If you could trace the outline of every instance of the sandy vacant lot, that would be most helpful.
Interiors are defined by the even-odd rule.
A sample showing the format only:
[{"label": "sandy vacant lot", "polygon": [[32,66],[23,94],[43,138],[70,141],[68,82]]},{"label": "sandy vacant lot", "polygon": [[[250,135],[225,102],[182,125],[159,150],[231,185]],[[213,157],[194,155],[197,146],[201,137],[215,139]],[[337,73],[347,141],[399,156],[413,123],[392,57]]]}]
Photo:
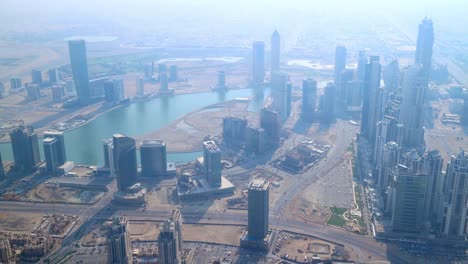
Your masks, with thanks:
[{"label": "sandy vacant lot", "polygon": [[208,225],[200,225],[184,224],[183,227],[183,232],[184,240],[200,241],[205,242],[210,242],[226,244],[232,245],[239,246],[240,242],[240,238],[245,227],[237,226]]},{"label": "sandy vacant lot", "polygon": [[39,225],[42,219],[42,214],[32,213],[22,213],[4,212],[0,212],[0,230],[3,231],[26,232],[30,232],[38,225]]}]

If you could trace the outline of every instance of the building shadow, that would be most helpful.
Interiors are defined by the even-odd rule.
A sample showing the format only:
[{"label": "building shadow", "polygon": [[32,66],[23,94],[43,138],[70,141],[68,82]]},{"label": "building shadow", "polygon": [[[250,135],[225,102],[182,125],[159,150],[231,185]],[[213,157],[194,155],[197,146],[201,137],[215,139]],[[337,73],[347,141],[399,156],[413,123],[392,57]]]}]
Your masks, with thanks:
[{"label": "building shadow", "polygon": [[300,118],[296,121],[296,122],[293,128],[293,132],[299,134],[306,135],[311,127],[313,123],[311,122],[305,121]]}]

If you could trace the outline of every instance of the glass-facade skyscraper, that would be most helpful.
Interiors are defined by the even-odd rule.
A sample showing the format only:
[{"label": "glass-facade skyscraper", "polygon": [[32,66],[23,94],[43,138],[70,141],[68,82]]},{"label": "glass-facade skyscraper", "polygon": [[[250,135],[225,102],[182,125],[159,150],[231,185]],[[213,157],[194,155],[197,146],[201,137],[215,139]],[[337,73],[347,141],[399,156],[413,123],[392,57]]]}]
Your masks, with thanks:
[{"label": "glass-facade skyscraper", "polygon": [[86,51],[85,40],[72,40],[68,42],[71,67],[74,81],[79,102],[81,105],[85,105],[89,103],[90,99],[90,88],[88,70]]}]

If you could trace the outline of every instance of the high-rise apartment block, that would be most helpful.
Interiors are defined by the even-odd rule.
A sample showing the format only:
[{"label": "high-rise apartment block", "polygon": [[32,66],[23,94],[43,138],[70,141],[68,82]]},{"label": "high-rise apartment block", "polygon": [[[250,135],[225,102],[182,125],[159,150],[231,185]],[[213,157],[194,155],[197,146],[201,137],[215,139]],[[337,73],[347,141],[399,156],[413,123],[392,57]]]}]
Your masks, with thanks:
[{"label": "high-rise apartment block", "polygon": [[36,165],[40,162],[40,156],[39,149],[38,138],[36,133],[32,127],[28,127],[20,126],[11,132],[10,135],[12,145],[14,160],[14,169],[17,170],[29,172],[33,170]]},{"label": "high-rise apartment block", "polygon": [[214,141],[203,141],[204,157],[204,171],[206,178],[207,182],[213,187],[217,187],[221,186],[222,165],[221,160],[221,151]]},{"label": "high-rise apartment block", "polygon": [[108,259],[107,263],[112,264],[116,263],[123,264],[128,264],[132,263],[132,252],[130,236],[129,231],[129,225],[128,220],[124,217],[115,217],[111,223],[107,227],[107,249]]},{"label": "high-rise apartment block", "polygon": [[414,65],[405,68],[403,72],[402,91],[402,100],[400,114],[400,121],[404,126],[403,147],[412,148],[412,147],[416,148],[424,146],[424,131],[423,127],[424,119],[424,102],[427,85],[425,82],[423,69],[421,65]]},{"label": "high-rise apartment block", "polygon": [[310,122],[314,120],[316,108],[317,96],[317,83],[314,79],[308,78],[303,80],[302,85],[302,103],[301,116],[304,121]]},{"label": "high-rise apartment block", "polygon": [[42,72],[40,70],[36,70],[34,68],[31,72],[31,77],[33,85],[34,84],[38,84],[38,85],[42,84]]},{"label": "high-rise apartment block", "polygon": [[241,237],[241,246],[262,249],[268,248],[268,243],[267,238],[269,231],[269,182],[265,179],[256,178],[250,183],[248,189],[248,215],[247,232]]},{"label": "high-rise apartment block", "polygon": [[398,166],[396,181],[393,194],[392,226],[393,232],[410,233],[419,233],[423,231],[425,227],[424,222],[424,214],[425,196],[427,180],[427,175],[422,172],[413,170],[403,165]]},{"label": "high-rise apartment block", "polygon": [[442,234],[449,237],[456,237],[460,238],[465,237],[468,233],[468,207],[467,203],[468,199],[468,157],[462,149],[458,154],[451,157],[450,161],[447,165],[446,176],[446,180],[444,193],[445,199],[443,206],[442,225]]}]

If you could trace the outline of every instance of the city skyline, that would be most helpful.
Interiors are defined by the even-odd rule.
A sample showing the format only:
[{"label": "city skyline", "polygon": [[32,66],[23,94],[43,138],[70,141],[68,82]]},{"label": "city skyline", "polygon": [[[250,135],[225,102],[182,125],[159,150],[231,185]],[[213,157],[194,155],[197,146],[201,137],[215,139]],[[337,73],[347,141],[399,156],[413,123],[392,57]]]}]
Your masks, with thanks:
[{"label": "city skyline", "polygon": [[[0,113],[0,209],[5,220],[0,222],[0,262],[79,263],[269,263],[281,261],[307,262],[402,263],[426,262],[445,263],[468,260],[468,187],[468,171],[466,134],[468,79],[465,75],[463,36],[456,42],[439,15],[418,15],[417,23],[408,18],[396,19],[415,7],[409,3],[406,10],[374,20],[381,12],[372,13],[373,3],[366,7],[370,17],[356,16],[363,1],[344,5],[356,20],[345,25],[349,16],[340,11],[302,23],[298,22],[311,5],[304,2],[284,9],[284,17],[279,19],[276,12],[266,13],[263,23],[250,16],[260,10],[244,9],[245,19],[233,25],[236,14],[230,13],[209,28],[194,10],[213,2],[209,0],[185,5],[177,1],[161,5],[161,10],[193,6],[193,14],[177,20],[185,10],[173,14],[174,22],[165,29],[155,23],[151,34],[144,35],[146,15],[133,22],[142,26],[133,30],[129,22],[123,21],[105,35],[106,26],[99,27],[108,15],[65,29],[75,15],[47,35],[43,32],[23,34],[14,29],[0,41],[10,48],[13,39],[23,55],[16,59],[0,58]],[[226,6],[243,7],[240,3],[228,3],[211,8],[213,20]],[[117,1],[109,10],[119,11],[126,3]],[[316,3],[317,10],[337,5],[331,3]],[[57,12],[67,5],[59,4],[47,12]],[[273,2],[265,11],[284,5]],[[91,36],[88,23],[97,27]],[[247,29],[242,33],[233,33],[237,27]],[[298,16],[285,19],[295,9]],[[87,8],[77,8],[76,14],[84,12]],[[29,46],[34,39],[34,52]],[[192,24],[182,30],[183,23]],[[44,20],[43,27],[53,20]]]}]

